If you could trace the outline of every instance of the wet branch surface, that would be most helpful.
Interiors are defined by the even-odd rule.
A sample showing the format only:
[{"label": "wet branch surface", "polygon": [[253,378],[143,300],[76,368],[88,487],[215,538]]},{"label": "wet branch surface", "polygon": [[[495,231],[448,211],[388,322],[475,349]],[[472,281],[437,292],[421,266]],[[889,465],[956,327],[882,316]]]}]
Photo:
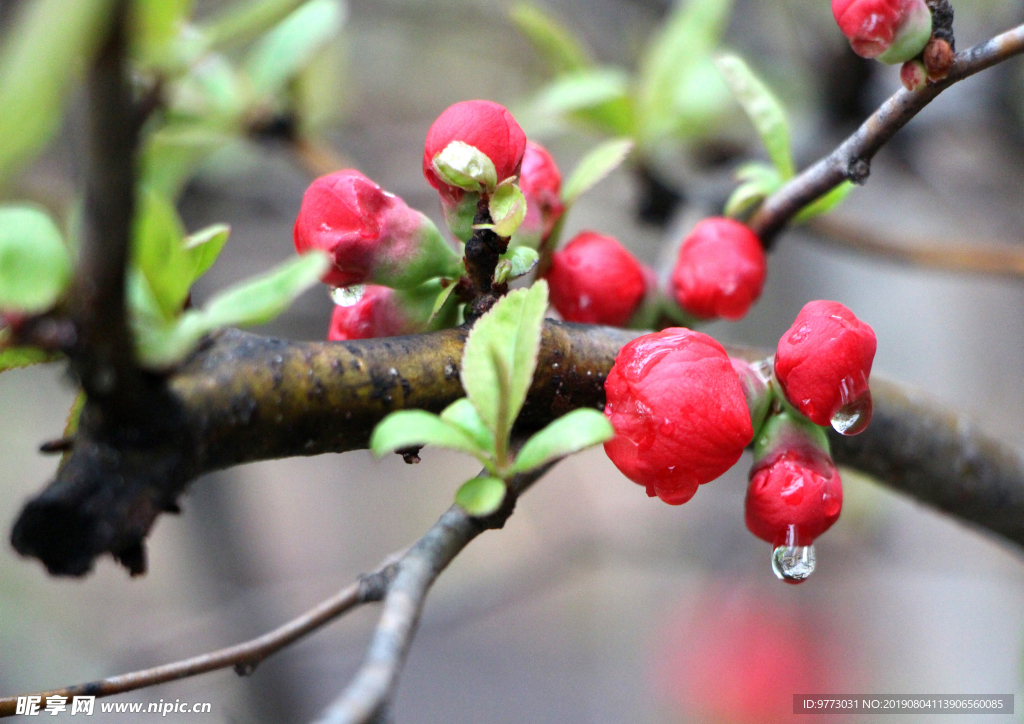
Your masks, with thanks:
[{"label": "wet branch surface", "polygon": [[870,164],[876,153],[902,128],[945,89],[958,82],[1024,51],[1024,24],[956,55],[955,62],[946,79],[913,92],[900,89],[863,123],[858,130],[830,154],[799,174],[767,199],[751,220],[750,225],[768,249],[779,233],[799,211],[846,180],[859,184],[865,183],[870,173]]}]

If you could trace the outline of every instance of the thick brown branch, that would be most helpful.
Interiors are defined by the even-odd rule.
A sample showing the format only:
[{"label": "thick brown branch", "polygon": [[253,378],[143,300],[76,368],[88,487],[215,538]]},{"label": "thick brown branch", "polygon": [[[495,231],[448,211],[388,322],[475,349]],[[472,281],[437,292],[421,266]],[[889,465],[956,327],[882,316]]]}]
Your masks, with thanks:
[{"label": "thick brown branch", "polygon": [[955,83],[1024,51],[1024,24],[958,54],[947,79],[914,92],[901,90],[894,95],[863,123],[860,128],[833,152],[796,176],[768,198],[751,220],[750,225],[766,246],[770,246],[775,237],[800,210],[846,180],[861,184],[865,182],[870,172],[870,161],[887,141],[944,90]]}]

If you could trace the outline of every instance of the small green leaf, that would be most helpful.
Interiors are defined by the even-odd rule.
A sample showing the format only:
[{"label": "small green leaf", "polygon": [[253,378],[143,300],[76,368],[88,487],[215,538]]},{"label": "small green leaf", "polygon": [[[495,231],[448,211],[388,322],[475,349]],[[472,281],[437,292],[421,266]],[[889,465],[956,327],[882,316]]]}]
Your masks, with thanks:
[{"label": "small green leaf", "polygon": [[456,288],[456,283],[452,283],[441,290],[441,291],[437,296],[430,314],[428,322],[431,322],[438,317],[445,305],[451,297]]},{"label": "small green leaf", "polygon": [[793,224],[803,223],[811,219],[829,212],[842,203],[849,194],[856,187],[852,182],[845,181],[823,196],[802,209],[793,219]]},{"label": "small green leaf", "polygon": [[581,160],[563,186],[562,193],[562,199],[566,206],[573,204],[581,195],[589,190],[615,170],[626,158],[634,146],[634,142],[630,139],[612,139],[601,144],[594,148]]},{"label": "small green leaf", "polygon": [[771,160],[784,180],[791,178],[795,172],[791,149],[790,133],[787,119],[782,105],[767,86],[756,76],[743,59],[735,55],[723,55],[714,60],[723,78],[751,121],[759,135]]},{"label": "small green leaf", "polygon": [[497,172],[492,160],[478,149],[461,141],[452,141],[446,148],[435,156],[432,161],[433,170],[444,181],[449,184],[471,192],[479,192],[484,189],[491,190],[497,186]]},{"label": "small green leaf", "polygon": [[558,459],[612,439],[615,434],[614,428],[603,414],[594,409],[578,409],[557,419],[535,434],[527,441],[516,458],[512,470],[517,473],[532,470]]},{"label": "small green leaf", "polygon": [[528,110],[528,114],[541,118],[560,117],[576,112],[601,106],[606,103],[627,97],[629,90],[629,75],[622,69],[606,67],[582,71],[560,77],[546,86],[537,96]]},{"label": "small green leaf", "polygon": [[521,3],[512,7],[509,13],[510,20],[545,59],[555,74],[583,70],[592,64],[591,58],[580,40],[566,27],[538,6],[527,3]]},{"label": "small green leaf", "polygon": [[70,86],[78,73],[92,56],[114,5],[113,0],[34,0],[21,3],[15,22],[4,34],[5,41],[0,59],[0,179],[4,178],[34,155],[50,138],[60,125]]},{"label": "small green leaf", "polygon": [[318,282],[331,263],[326,254],[314,251],[285,262],[270,272],[235,286],[211,299],[203,310],[206,326],[210,329],[236,324],[255,325],[267,323],[284,311],[294,299]]},{"label": "small green leaf", "polygon": [[132,31],[133,51],[136,56],[151,65],[164,66],[173,59],[172,45],[191,14],[193,4],[193,0],[132,0]]},{"label": "small green leaf", "polygon": [[277,25],[257,43],[246,59],[244,66],[258,95],[271,95],[278,92],[330,41],[340,32],[345,20],[345,5],[338,0],[309,0]]},{"label": "small green leaf", "polygon": [[449,424],[436,415],[422,410],[404,410],[391,413],[375,427],[370,440],[370,449],[378,458],[398,449],[416,446],[430,445],[463,451],[477,457],[486,455],[470,436],[457,426]]},{"label": "small green leaf", "polygon": [[732,194],[726,204],[724,210],[725,215],[734,218],[742,218],[755,208],[782,185],[782,180],[774,166],[757,163],[751,163],[740,168],[736,175],[737,179],[743,182]]},{"label": "small green leaf", "polygon": [[142,272],[163,315],[168,319],[173,318],[182,308],[193,280],[194,262],[185,251],[183,244],[184,228],[173,204],[164,196],[152,191],[147,191],[142,194],[134,224],[133,245],[133,262]]},{"label": "small green leaf", "polygon": [[514,247],[501,256],[500,259],[509,262],[510,268],[508,279],[515,279],[529,274],[537,265],[539,261],[539,254],[535,249],[523,246]]},{"label": "small green leaf", "polygon": [[200,123],[172,123],[150,134],[145,140],[140,158],[141,176],[140,186],[149,189],[170,199],[176,199],[188,178],[217,151],[227,146],[234,139],[231,134]]},{"label": "small green leaf", "polygon": [[56,361],[64,357],[61,353],[47,351],[31,347],[10,347],[0,350],[0,373],[13,369],[22,368],[38,364]]},{"label": "small green leaf", "polygon": [[129,277],[128,293],[133,315],[132,324],[137,352],[142,363],[150,368],[163,369],[172,366],[186,357],[205,334],[224,326],[261,324],[269,321],[279,314],[299,295],[317,282],[330,263],[325,253],[312,252],[286,262],[263,276],[241,283],[216,296],[201,310],[189,310],[176,319],[169,320],[163,317],[142,274]]},{"label": "small green leaf", "polygon": [[0,310],[36,313],[50,309],[63,295],[71,279],[71,260],[59,230],[47,214],[36,208],[28,206],[0,206]]},{"label": "small green leaf", "polygon": [[349,80],[352,76],[349,66],[348,46],[342,34],[328,43],[299,73],[291,87],[294,107],[298,122],[298,135],[305,139],[315,138],[323,134],[326,129],[341,119],[346,111],[349,92]]},{"label": "small green leaf", "polygon": [[507,490],[505,483],[501,480],[493,477],[477,477],[468,481],[459,488],[454,501],[472,516],[481,517],[489,515],[497,511],[503,503]]},{"label": "small green leaf", "polygon": [[[515,290],[498,301],[491,310],[476,322],[466,342],[462,362],[461,379],[468,396],[489,429],[498,434],[508,431],[521,410],[536,367],[544,315],[547,308],[548,289],[545,281],[541,280],[528,289]],[[501,400],[499,391],[503,388],[508,391],[508,400]],[[501,410],[505,410],[504,419],[499,419]],[[495,357],[501,362],[500,366],[495,364]]]},{"label": "small green leaf", "polygon": [[208,38],[211,45],[217,47],[247,42],[261,35],[280,22],[302,4],[303,0],[236,0],[229,8],[218,15],[202,28],[201,32]]},{"label": "small green leaf", "polygon": [[527,209],[527,202],[525,196],[517,185],[513,183],[504,183],[499,185],[489,200],[489,210],[492,220],[492,224],[484,225],[493,230],[498,236],[508,238],[516,231],[525,217]]},{"label": "small green leaf", "polygon": [[679,123],[680,88],[690,84],[689,76],[719,44],[732,8],[732,0],[689,0],[689,2],[677,2],[674,10],[652,43],[641,63],[638,96],[639,131],[643,142],[649,142],[672,132]]},{"label": "small green leaf", "polygon": [[440,418],[447,423],[458,428],[468,436],[481,451],[493,456],[495,449],[494,435],[487,428],[476,409],[468,398],[462,398],[449,406],[441,413]]},{"label": "small green leaf", "polygon": [[231,227],[225,224],[214,224],[187,236],[184,241],[184,249],[194,263],[194,269],[192,273],[192,284],[201,277],[213,264],[219,256],[230,235]]}]

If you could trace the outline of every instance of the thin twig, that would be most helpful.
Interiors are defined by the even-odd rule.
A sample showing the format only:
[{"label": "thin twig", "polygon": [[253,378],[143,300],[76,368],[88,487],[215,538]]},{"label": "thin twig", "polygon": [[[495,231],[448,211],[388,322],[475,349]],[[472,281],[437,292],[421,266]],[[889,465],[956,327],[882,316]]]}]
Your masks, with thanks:
[{"label": "thin twig", "polygon": [[898,240],[876,233],[865,226],[842,221],[834,216],[817,218],[808,225],[814,234],[826,237],[827,241],[844,247],[892,261],[909,264],[919,267],[958,272],[967,272],[1024,279],[1024,246],[1017,244],[980,244],[973,242],[937,242],[918,240]]},{"label": "thin twig", "polygon": [[397,573],[385,596],[383,611],[361,667],[343,692],[318,720],[316,724],[369,724],[377,719],[390,702],[409,651],[430,588],[437,577],[466,545],[485,530],[502,527],[512,511],[518,497],[550,469],[550,465],[529,473],[516,476],[511,485],[501,510],[486,518],[473,517],[457,505],[453,505],[399,562]]},{"label": "thin twig", "polygon": [[914,92],[900,90],[864,122],[859,129],[834,151],[792,179],[767,199],[749,223],[768,248],[776,236],[799,211],[846,180],[861,184],[865,183],[870,173],[871,160],[887,141],[944,90],[955,83],[1024,51],[1024,24],[958,54],[948,77],[944,80]]}]

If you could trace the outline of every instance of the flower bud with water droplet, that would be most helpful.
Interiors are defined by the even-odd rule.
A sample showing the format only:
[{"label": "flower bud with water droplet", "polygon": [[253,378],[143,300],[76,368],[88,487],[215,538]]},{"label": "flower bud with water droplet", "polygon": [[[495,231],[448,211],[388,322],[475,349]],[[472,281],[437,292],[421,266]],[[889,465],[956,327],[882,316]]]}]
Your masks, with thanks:
[{"label": "flower bud with water droplet", "polygon": [[927,44],[932,33],[932,15],[925,0],[832,0],[832,10],[837,24],[855,52],[865,58],[874,58],[888,64],[899,64],[918,56]]},{"label": "flower bud with water droplet", "polygon": [[788,582],[798,582],[810,575],[814,567],[814,553],[808,547],[838,519],[842,505],[842,488],[839,474],[829,455],[828,441],[823,430],[800,416],[788,411],[771,417],[755,440],[755,463],[751,471],[746,500],[746,525],[753,534],[773,545],[773,568],[779,577]]},{"label": "flower bud with water droplet", "polygon": [[550,286],[550,302],[566,321],[614,326],[622,326],[627,323],[643,301],[648,288],[648,277],[642,264],[614,238],[585,230],[577,235],[563,248],[553,255],[551,265],[546,277]]},{"label": "flower bud with water droplet", "polygon": [[629,478],[669,504],[679,505],[692,498],[699,486],[718,478],[736,463],[753,436],[750,416],[740,381],[724,349],[719,343],[707,335],[682,328],[671,328],[632,340],[621,349],[605,383],[607,397],[606,414],[616,431],[616,437],[605,444],[605,451],[614,464]]},{"label": "flower bud with water droplet", "polygon": [[761,295],[767,272],[766,258],[758,237],[746,226],[734,220],[725,218],[711,218],[700,221],[682,243],[672,275],[672,290],[676,300],[685,311],[703,319],[723,318],[734,321],[741,319]]},{"label": "flower bud with water droplet", "polygon": [[376,285],[363,285],[334,290],[331,295],[335,305],[327,338],[332,341],[378,338],[420,333],[428,330],[454,326],[457,312],[455,305],[447,305],[435,319],[430,318],[434,302],[442,289],[439,280],[432,280],[412,290],[398,290]]},{"label": "flower bud with water droplet", "polygon": [[817,425],[826,426],[831,424],[842,434],[855,434],[863,430],[870,420],[872,407],[868,381],[877,344],[876,337],[871,327],[857,318],[848,308],[837,302],[818,300],[805,305],[790,328],[779,341],[775,358],[775,375],[789,403]]},{"label": "flower bud with water droplet", "polygon": [[374,182],[356,170],[347,169],[316,179],[306,191],[294,228],[294,243],[300,255],[314,248],[327,252],[333,262],[323,279],[325,283],[338,287],[369,283],[404,289],[413,288],[434,277],[459,275],[460,259],[444,240],[435,226],[425,215],[407,206],[402,199],[382,189]]},{"label": "flower bud with water droplet", "polygon": [[[488,159],[494,170],[493,185],[489,177],[476,179],[476,173],[463,173],[486,186],[493,186],[519,174],[526,147],[526,136],[509,111],[499,104],[482,100],[475,100],[457,103],[445,110],[430,127],[426,138],[422,163],[423,173],[429,183],[439,192],[446,221],[455,236],[465,242],[472,236],[472,228],[480,192],[464,183],[454,185],[453,179],[439,173],[435,163],[454,142],[469,147]],[[461,173],[470,169],[454,169]]]}]

